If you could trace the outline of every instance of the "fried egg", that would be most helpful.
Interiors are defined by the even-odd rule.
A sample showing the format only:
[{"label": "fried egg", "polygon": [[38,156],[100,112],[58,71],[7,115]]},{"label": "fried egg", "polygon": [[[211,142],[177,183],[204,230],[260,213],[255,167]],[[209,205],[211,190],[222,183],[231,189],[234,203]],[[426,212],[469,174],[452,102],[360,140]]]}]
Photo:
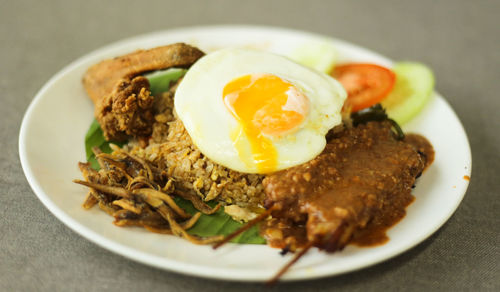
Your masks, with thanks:
[{"label": "fried egg", "polygon": [[176,91],[174,103],[176,113],[183,123],[193,142],[205,156],[217,163],[236,171],[248,173],[268,173],[284,169],[307,162],[320,154],[326,144],[325,134],[332,128],[341,123],[341,111],[346,95],[345,90],[336,80],[325,74],[300,65],[282,56],[266,52],[234,48],[215,51],[201,58],[187,72]]}]

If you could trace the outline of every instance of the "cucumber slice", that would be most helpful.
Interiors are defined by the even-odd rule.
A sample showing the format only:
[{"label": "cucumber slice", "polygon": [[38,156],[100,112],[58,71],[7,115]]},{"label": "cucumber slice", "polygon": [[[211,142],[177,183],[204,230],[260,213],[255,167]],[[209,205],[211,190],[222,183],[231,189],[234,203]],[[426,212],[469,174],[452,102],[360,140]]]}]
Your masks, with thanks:
[{"label": "cucumber slice", "polygon": [[425,104],[430,98],[433,92],[435,82],[433,73],[428,67],[422,64],[414,62],[399,62],[401,63],[396,63],[393,69],[396,75],[396,82],[392,91],[382,102],[382,106],[386,109],[388,116],[400,124],[404,124],[411,119],[423,108]]},{"label": "cucumber slice", "polygon": [[288,57],[294,61],[300,64],[311,68],[324,73],[329,74],[332,70],[336,63],[338,54],[336,49],[330,42],[326,40],[322,41],[318,41],[314,40],[303,44],[297,47]]}]

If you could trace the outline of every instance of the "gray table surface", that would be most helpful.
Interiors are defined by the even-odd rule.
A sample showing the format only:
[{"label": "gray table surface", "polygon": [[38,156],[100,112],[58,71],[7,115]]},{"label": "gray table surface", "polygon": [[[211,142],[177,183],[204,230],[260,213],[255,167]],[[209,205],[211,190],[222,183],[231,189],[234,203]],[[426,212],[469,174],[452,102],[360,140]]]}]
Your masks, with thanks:
[{"label": "gray table surface", "polygon": [[115,41],[138,34],[184,26],[215,24],[256,24],[301,29],[343,39],[372,49],[396,60],[403,59],[418,60],[431,66],[437,77],[437,89],[448,101],[461,119],[470,140],[473,159],[472,179],[464,200],[452,218],[434,235],[406,253],[369,268],[339,276],[310,281],[289,282],[278,285],[268,290],[310,291],[447,290],[500,291],[500,213],[499,194],[500,150],[499,97],[500,34],[499,27],[500,1],[221,1],[34,1],[12,1],[0,0],[0,291],[7,291],[149,291],[218,291],[223,290],[258,291],[264,288],[259,284],[208,280],[171,273],[133,262],[97,246],[72,231],[54,217],[35,196],[24,176],[18,157],[18,132],[24,112],[36,93],[50,77],[70,62],[88,52]]}]

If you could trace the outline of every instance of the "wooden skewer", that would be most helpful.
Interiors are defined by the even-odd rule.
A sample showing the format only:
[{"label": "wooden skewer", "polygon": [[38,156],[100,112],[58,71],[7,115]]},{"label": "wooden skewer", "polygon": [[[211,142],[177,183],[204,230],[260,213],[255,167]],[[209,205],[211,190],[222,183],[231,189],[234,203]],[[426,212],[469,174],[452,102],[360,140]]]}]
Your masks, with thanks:
[{"label": "wooden skewer", "polygon": [[[319,240],[315,239],[317,240],[309,241],[299,253],[295,255],[293,259],[286,265],[272,278],[265,284],[270,285],[275,284],[284,273],[295,263]],[[329,252],[333,252],[337,250],[342,249],[343,246],[341,246],[339,241],[341,237],[345,230],[345,223],[342,223],[335,231],[330,234],[328,242],[332,243],[325,249]]]},{"label": "wooden skewer", "polygon": [[264,212],[234,232],[225,237],[224,239],[213,246],[213,250],[218,248],[248,229],[269,216],[274,209],[270,208]]},{"label": "wooden skewer", "polygon": [[275,276],[268,281],[267,280],[266,285],[270,286],[275,284],[282,275],[296,262],[313,246],[315,242],[313,241],[309,241],[303,249],[298,253],[294,256],[294,258],[283,267],[280,270]]}]

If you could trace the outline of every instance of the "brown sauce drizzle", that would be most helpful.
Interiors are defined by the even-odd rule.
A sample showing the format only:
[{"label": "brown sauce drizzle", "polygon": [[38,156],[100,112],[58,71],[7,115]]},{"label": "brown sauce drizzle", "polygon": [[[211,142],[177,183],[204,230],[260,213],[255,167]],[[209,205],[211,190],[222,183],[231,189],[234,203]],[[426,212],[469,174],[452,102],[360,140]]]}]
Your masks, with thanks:
[{"label": "brown sauce drizzle", "polygon": [[393,201],[392,204],[387,204],[382,212],[380,217],[376,217],[363,229],[355,233],[349,244],[365,247],[380,245],[384,244],[390,240],[386,233],[388,229],[396,224],[403,219],[406,214],[405,208],[415,200],[414,196],[410,195],[409,196],[405,196],[401,199],[397,201]]},{"label": "brown sauce drizzle", "polygon": [[416,134],[406,134],[405,138],[404,140],[408,143],[410,144],[421,154],[425,161],[425,164],[424,171],[434,161],[435,153],[431,143],[424,137],[420,135]]},{"label": "brown sauce drizzle", "polygon": [[[380,245],[386,243],[389,239],[386,233],[388,229],[400,221],[406,214],[406,207],[416,199],[411,193],[407,191],[408,186],[399,185],[395,187],[393,184],[391,189],[386,192],[393,192],[384,198],[382,207],[377,212],[373,219],[366,223],[365,227],[354,231],[348,243],[360,246],[371,246]],[[308,241],[305,225],[298,225],[287,218],[273,218],[262,223],[260,227],[262,236],[268,240],[268,244],[273,247],[293,251],[306,245]],[[432,146],[425,137],[415,134],[407,134],[404,141],[412,147],[420,156],[424,165],[424,170],[431,164],[434,159],[434,151]],[[416,177],[421,175],[417,172]],[[398,184],[404,184],[403,181]]]},{"label": "brown sauce drizzle", "polygon": [[287,249],[292,251],[298,248],[306,245],[308,241],[307,238],[306,229],[304,225],[298,225],[288,222],[284,219],[275,218],[271,218],[260,225],[260,232],[263,237],[266,238],[268,245],[274,248]]},{"label": "brown sauce drizzle", "polygon": [[[363,247],[375,246],[384,244],[390,240],[386,233],[388,229],[396,224],[406,216],[406,209],[416,198],[412,195],[404,195],[400,194],[393,197],[396,199],[388,204],[385,204],[379,216],[376,216],[371,222],[367,224],[366,228],[356,232],[350,242],[350,244]],[[432,146],[425,137],[417,134],[407,134],[405,137],[405,141],[413,146],[421,155],[425,161],[424,172],[433,161],[435,154]]]}]

